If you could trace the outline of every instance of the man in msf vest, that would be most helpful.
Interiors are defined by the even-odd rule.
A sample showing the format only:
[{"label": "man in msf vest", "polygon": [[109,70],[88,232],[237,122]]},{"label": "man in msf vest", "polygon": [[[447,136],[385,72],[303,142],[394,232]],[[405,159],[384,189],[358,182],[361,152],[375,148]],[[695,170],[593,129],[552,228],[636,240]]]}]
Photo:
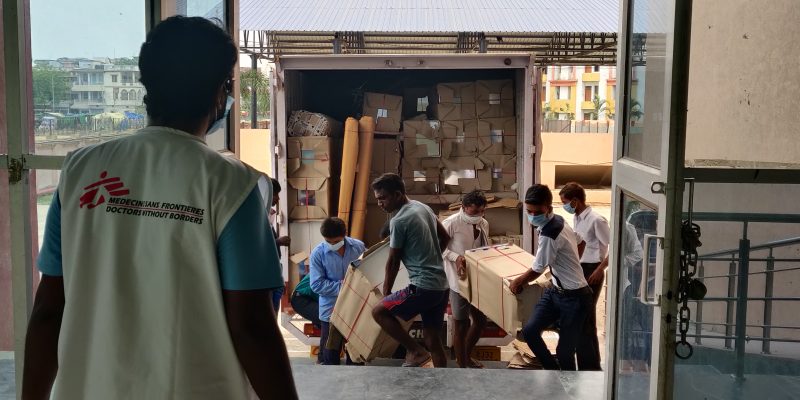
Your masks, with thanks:
[{"label": "man in msf vest", "polygon": [[[446,367],[447,361],[440,335],[449,293],[449,287],[443,264],[442,253],[451,239],[428,205],[407,198],[402,180],[398,175],[387,173],[376,179],[371,185],[380,207],[388,213],[397,212],[390,220],[390,252],[386,264],[386,273],[382,292],[386,298],[372,309],[373,317],[383,330],[406,348],[407,354],[404,366],[413,367],[424,366],[432,360],[435,367]],[[396,319],[401,318],[408,322],[417,315],[421,316],[427,350],[413,339]],[[400,265],[401,260],[409,274],[410,286],[395,292],[391,293]]]},{"label": "man in msf vest", "polygon": [[[573,371],[576,369],[575,355],[584,333],[584,323],[592,304],[592,292],[585,279],[579,260],[575,234],[562,217],[554,214],[552,206],[552,193],[547,185],[535,184],[527,190],[525,198],[526,215],[529,222],[536,227],[539,235],[537,251],[532,269],[515,279],[510,285],[510,290],[514,293],[520,293],[525,285],[534,280],[549,266],[552,274],[554,287],[545,290],[532,315],[522,330],[525,340],[545,369],[557,369]],[[548,350],[542,338],[541,332],[557,322],[559,326],[559,337],[556,359]]]},{"label": "man in msf vest", "polygon": [[239,52],[227,32],[204,18],[171,17],[152,29],[141,49],[139,63],[150,125],[129,137],[77,150],[67,157],[47,220],[43,247],[37,264],[43,275],[37,292],[27,334],[22,398],[32,399],[58,399],[249,399],[251,387],[261,399],[297,399],[285,345],[272,312],[270,289],[282,285],[275,241],[268,228],[266,207],[272,188],[264,199],[257,188],[260,173],[236,160],[222,156],[205,145],[205,135],[225,122],[232,100],[232,74]]}]

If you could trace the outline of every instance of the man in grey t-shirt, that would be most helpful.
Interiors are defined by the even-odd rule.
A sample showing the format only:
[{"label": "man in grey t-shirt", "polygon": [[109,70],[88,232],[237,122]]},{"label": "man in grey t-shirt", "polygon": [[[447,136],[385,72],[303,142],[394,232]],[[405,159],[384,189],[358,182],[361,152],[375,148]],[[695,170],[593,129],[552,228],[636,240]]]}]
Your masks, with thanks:
[{"label": "man in grey t-shirt", "polygon": [[[408,199],[402,179],[397,174],[384,174],[371,184],[380,208],[389,213],[397,212],[390,222],[390,253],[386,265],[386,274],[383,286],[383,293],[386,297],[372,311],[373,317],[383,330],[405,347],[407,351],[404,366],[422,366],[433,360],[434,367],[446,367],[447,361],[440,334],[449,293],[449,287],[443,265],[442,251],[448,247],[450,236],[427,205]],[[425,341],[430,352],[410,337],[396,318],[401,318],[408,321],[421,314]],[[391,293],[402,260],[409,274],[410,285],[402,290]]]}]

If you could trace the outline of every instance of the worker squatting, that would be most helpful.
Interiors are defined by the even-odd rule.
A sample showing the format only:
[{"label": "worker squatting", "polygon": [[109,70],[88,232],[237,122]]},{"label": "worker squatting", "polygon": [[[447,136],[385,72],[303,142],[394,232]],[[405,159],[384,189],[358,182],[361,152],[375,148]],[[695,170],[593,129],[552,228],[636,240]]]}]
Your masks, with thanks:
[{"label": "worker squatting", "polygon": [[127,215],[140,216],[169,219],[201,224],[203,223],[203,219],[204,209],[179,204],[163,202],[118,198],[110,198],[105,212],[109,212]]}]

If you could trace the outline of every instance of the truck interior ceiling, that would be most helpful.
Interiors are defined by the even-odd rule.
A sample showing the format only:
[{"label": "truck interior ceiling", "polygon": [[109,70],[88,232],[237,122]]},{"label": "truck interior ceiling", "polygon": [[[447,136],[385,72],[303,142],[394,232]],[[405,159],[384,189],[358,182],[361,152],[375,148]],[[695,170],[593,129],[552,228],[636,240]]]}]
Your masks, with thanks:
[{"label": "truck interior ceiling", "polygon": [[[428,89],[435,87],[437,83],[484,80],[507,79],[516,80],[516,69],[446,70],[427,70],[423,69],[407,70],[316,70],[286,71],[287,87],[302,87],[301,99],[290,99],[298,93],[287,93],[288,112],[304,109],[328,115],[341,122],[348,118],[362,115],[363,92],[373,92],[402,96],[405,89],[411,88]],[[422,112],[405,115],[417,109],[404,105],[404,119],[411,118]],[[436,102],[431,98],[429,104]]]}]

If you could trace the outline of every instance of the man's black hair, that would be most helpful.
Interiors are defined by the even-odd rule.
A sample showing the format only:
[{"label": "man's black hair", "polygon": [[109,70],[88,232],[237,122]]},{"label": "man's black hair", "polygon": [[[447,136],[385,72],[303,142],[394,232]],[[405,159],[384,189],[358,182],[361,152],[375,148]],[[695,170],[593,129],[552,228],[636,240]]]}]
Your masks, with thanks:
[{"label": "man's black hair", "polygon": [[282,189],[280,184],[276,179],[272,178],[270,178],[271,180],[273,191],[273,195],[276,195],[280,193]]},{"label": "man's black hair", "polygon": [[475,206],[479,207],[486,206],[488,203],[487,199],[483,191],[479,190],[473,190],[463,196],[462,200],[462,204],[464,207]]},{"label": "man's black hair", "polygon": [[337,217],[329,217],[324,220],[321,225],[320,230],[321,235],[325,238],[331,238],[342,237],[346,235],[346,227],[345,222],[341,219]]},{"label": "man's black hair", "polygon": [[526,191],[525,200],[526,204],[547,206],[551,206],[553,198],[550,190],[548,186],[543,184],[534,184]]},{"label": "man's black hair", "polygon": [[405,194],[405,187],[404,183],[402,179],[399,175],[392,173],[385,173],[379,177],[374,180],[371,185],[372,189],[376,191],[382,190],[388,193],[393,193],[400,192],[401,194]]},{"label": "man's black hair", "polygon": [[585,203],[586,201],[586,194],[584,189],[581,185],[576,182],[569,182],[564,185],[564,187],[560,190],[559,195],[565,198],[570,201],[577,198],[580,202]]},{"label": "man's black hair", "polygon": [[163,121],[184,120],[195,120],[207,117],[210,111],[216,107],[218,90],[231,78],[232,69],[238,59],[238,50],[231,36],[224,30],[209,20],[201,17],[173,16],[156,25],[147,35],[146,40],[141,47],[139,59],[140,80],[146,90],[144,102],[149,116]]}]

